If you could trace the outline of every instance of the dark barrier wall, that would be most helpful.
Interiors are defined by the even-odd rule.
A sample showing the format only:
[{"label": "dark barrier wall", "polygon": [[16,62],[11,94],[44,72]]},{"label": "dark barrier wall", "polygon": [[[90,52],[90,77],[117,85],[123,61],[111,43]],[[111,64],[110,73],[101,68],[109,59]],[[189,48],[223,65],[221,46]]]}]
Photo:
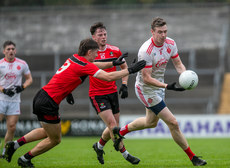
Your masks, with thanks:
[{"label": "dark barrier wall", "polygon": [[[106,127],[103,121],[99,119],[78,119],[70,120],[66,119],[68,120],[63,120],[61,121],[62,131],[62,135],[71,136],[100,136],[103,131]],[[19,137],[24,135],[32,130],[36,128],[40,128],[40,122],[36,120],[19,120],[16,127],[16,131],[15,136],[19,136]],[[4,137],[5,136],[6,128],[6,121],[4,121],[0,123],[0,137]]]}]

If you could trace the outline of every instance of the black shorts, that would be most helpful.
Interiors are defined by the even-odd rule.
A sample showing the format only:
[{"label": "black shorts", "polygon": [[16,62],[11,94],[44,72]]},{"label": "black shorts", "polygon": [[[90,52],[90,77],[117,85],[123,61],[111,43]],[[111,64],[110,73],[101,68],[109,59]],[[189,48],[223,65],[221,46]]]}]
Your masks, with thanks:
[{"label": "black shorts", "polygon": [[112,110],[113,114],[119,113],[120,111],[119,106],[118,95],[116,91],[115,93],[104,95],[97,96],[91,97],[90,98],[92,105],[96,111],[97,113],[97,114],[103,111],[110,109]]},{"label": "black shorts", "polygon": [[59,110],[59,106],[47,93],[47,92],[42,89],[41,89],[35,96],[33,100],[33,112],[36,116],[37,115],[38,120],[41,121],[48,123],[55,124],[60,123],[60,116],[58,110]]}]

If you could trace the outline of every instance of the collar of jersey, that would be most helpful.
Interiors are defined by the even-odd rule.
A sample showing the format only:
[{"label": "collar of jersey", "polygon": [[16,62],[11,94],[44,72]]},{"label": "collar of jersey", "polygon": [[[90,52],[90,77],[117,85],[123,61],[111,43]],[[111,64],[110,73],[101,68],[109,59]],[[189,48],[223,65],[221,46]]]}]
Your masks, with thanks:
[{"label": "collar of jersey", "polygon": [[14,58],[14,60],[10,62],[11,61],[7,61],[4,57],[4,61],[9,62],[7,63],[11,63],[15,62],[16,58]]},{"label": "collar of jersey", "polygon": [[160,46],[158,46],[154,43],[153,38],[152,36],[151,40],[154,46],[158,48],[162,47],[164,44]]}]

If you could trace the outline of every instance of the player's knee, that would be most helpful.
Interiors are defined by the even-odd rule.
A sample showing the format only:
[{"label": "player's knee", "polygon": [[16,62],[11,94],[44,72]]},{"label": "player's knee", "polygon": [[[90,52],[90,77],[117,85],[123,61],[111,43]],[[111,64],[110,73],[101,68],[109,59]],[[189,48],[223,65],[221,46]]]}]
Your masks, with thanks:
[{"label": "player's knee", "polygon": [[8,126],[8,130],[6,131],[14,133],[16,129],[16,125],[14,124],[12,124]]},{"label": "player's knee", "polygon": [[148,122],[147,120],[146,125],[146,127],[149,128],[155,128],[157,126],[157,122]]},{"label": "player's knee", "polygon": [[51,141],[51,143],[55,146],[61,143],[61,138],[57,137],[55,139],[54,137]]},{"label": "player's knee", "polygon": [[170,128],[171,129],[175,129],[173,130],[177,129],[175,130],[179,129],[179,125],[176,119],[172,120],[171,120],[169,124],[168,124]]}]

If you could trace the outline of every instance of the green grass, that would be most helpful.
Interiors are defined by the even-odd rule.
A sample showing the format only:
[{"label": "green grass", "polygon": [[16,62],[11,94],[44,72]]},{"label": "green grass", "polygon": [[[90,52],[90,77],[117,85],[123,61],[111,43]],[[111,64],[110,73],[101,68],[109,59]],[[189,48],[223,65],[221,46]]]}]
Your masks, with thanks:
[{"label": "green grass", "polygon": [[[99,164],[96,158],[96,155],[92,148],[93,143],[97,142],[100,137],[64,137],[59,145],[46,153],[37,157],[32,160],[36,168],[67,168],[90,167],[94,168],[101,167],[116,168],[114,167],[124,168],[128,167],[145,168],[153,167],[156,168],[186,168],[193,167],[187,156],[175,143],[172,139],[125,139],[126,148],[131,154],[140,158],[141,162],[137,165],[132,165],[125,160],[120,153],[114,150],[111,141],[107,143],[104,149],[105,153],[104,157],[105,161],[104,165]],[[229,137],[224,139],[187,139],[193,152],[203,157],[208,163],[205,167],[208,168],[230,168],[230,141]],[[11,164],[2,159],[0,161],[0,168],[8,168],[17,167],[17,159],[33,147],[37,143],[30,143],[32,144],[27,144],[17,150],[12,159]]]}]

